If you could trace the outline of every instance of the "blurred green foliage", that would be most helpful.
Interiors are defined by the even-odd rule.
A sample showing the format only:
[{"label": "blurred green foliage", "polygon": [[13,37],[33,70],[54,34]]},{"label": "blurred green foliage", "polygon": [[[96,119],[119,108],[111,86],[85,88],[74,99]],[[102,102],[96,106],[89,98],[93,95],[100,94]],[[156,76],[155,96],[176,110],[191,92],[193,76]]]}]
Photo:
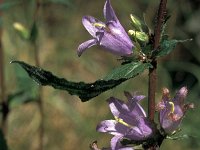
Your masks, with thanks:
[{"label": "blurred green foliage", "polygon": [[[103,18],[103,10],[104,1],[100,0],[44,0],[38,21],[38,33],[37,44],[39,48],[41,67],[51,71],[70,80],[77,81],[93,82],[97,79],[104,77],[105,74],[120,64],[116,57],[108,53],[105,53],[100,47],[92,48],[79,58],[76,54],[76,50],[79,44],[89,38],[89,35],[82,25],[81,20],[83,15],[91,15],[97,18]],[[29,78],[22,69],[9,63],[11,60],[22,60],[34,65],[34,54],[32,44],[21,38],[13,26],[14,22],[19,22],[31,31],[33,25],[33,16],[36,5],[34,0],[5,0],[6,5],[0,7],[3,12],[3,45],[5,53],[6,77],[6,86],[7,94],[25,91],[25,94],[14,98],[11,112],[8,118],[8,123],[7,142],[11,150],[34,150],[38,148],[40,118],[39,109],[37,103],[38,85]],[[166,140],[160,149],[168,149],[185,150],[189,149],[196,150],[200,148],[200,132],[198,132],[200,108],[199,110],[200,88],[200,33],[200,7],[198,0],[189,1],[183,0],[168,1],[169,14],[171,15],[166,28],[170,37],[181,40],[193,38],[193,41],[181,44],[171,54],[164,58],[159,60],[157,96],[156,97],[158,102],[161,98],[161,87],[167,87],[174,91],[185,84],[189,89],[189,93],[187,101],[195,104],[195,109],[187,113],[182,125],[182,133],[193,136],[186,139],[176,141]],[[88,149],[90,143],[97,140],[100,147],[109,145],[110,136],[95,132],[96,124],[103,120],[111,118],[106,99],[112,96],[124,99],[123,92],[124,90],[132,92],[137,91],[147,96],[147,71],[140,76],[125,83],[116,88],[101,95],[91,102],[83,103],[76,96],[72,96],[62,91],[55,90],[50,87],[43,87],[43,94],[45,117],[44,121],[45,125],[44,145],[44,149],[53,150],[65,150]],[[153,29],[153,18],[159,1],[135,0],[110,0],[120,21],[125,27],[127,31],[131,28],[129,14],[137,15],[141,20],[144,12],[147,24]],[[15,105],[23,99],[35,99],[24,105]],[[144,106],[146,105],[146,101],[144,101]]]}]

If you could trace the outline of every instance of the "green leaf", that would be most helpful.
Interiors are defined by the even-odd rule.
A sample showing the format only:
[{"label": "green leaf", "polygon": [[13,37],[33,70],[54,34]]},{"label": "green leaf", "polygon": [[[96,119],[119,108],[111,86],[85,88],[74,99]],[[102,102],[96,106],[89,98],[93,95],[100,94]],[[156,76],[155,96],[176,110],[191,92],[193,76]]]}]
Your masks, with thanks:
[{"label": "green leaf", "polygon": [[8,147],[6,142],[5,137],[1,129],[0,130],[0,146],[1,150],[8,150]]},{"label": "green leaf", "polygon": [[33,97],[29,94],[29,92],[24,90],[23,92],[22,90],[17,92],[16,92],[12,94],[9,94],[7,99],[8,103],[8,107],[10,108],[16,106],[23,105],[21,104],[26,104],[30,102],[37,102],[37,99]]},{"label": "green leaf", "polygon": [[142,52],[147,55],[147,56],[151,54],[152,50],[152,47],[154,47],[150,44],[147,45],[143,47],[142,48]]},{"label": "green leaf", "polygon": [[174,50],[177,44],[180,43],[184,42],[191,41],[191,39],[183,40],[174,40],[176,39],[170,40],[166,39],[162,41],[161,44],[161,45],[159,49],[154,51],[153,54],[154,57],[162,57],[167,55]]},{"label": "green leaf", "polygon": [[133,63],[129,63],[121,66],[115,69],[103,79],[107,81],[110,80],[118,80],[123,78],[128,79],[132,78],[141,73],[146,69],[150,68],[152,66],[148,63],[136,62],[131,62]]},{"label": "green leaf", "polygon": [[[69,81],[63,78],[61,78],[57,77],[50,72],[34,66],[32,66],[23,62],[19,61],[14,61],[11,63],[16,63],[18,64],[25,69],[31,78],[39,84],[45,86],[51,86],[55,88],[56,89],[65,90],[69,92],[69,94],[74,95],[78,95],[82,102],[83,102],[87,101],[94,97],[98,96],[100,94],[117,86],[123,82],[129,79],[134,77],[140,73],[141,73],[146,69],[150,67],[150,65],[140,63],[138,64],[132,63],[120,66],[120,67],[114,70],[111,74],[107,75],[104,79],[98,80],[92,83],[76,82]],[[120,73],[120,71],[124,72]],[[117,75],[119,73],[121,75]]]},{"label": "green leaf", "polygon": [[174,136],[167,136],[166,139],[175,140],[179,140],[191,138],[195,138],[197,137],[186,134],[182,134],[184,135]]}]

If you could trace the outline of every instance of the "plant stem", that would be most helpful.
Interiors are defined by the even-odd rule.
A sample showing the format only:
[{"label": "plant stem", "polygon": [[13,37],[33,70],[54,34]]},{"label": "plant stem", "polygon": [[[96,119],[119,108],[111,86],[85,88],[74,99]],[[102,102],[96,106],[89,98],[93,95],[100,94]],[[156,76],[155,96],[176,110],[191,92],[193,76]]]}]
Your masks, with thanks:
[{"label": "plant stem", "polygon": [[[44,135],[44,111],[43,107],[42,94],[42,88],[40,85],[39,89],[38,98],[38,104],[41,117],[41,120],[39,132],[39,150],[43,150],[44,141],[43,143]],[[37,44],[37,38],[36,38],[32,41],[32,45],[34,49],[34,57],[36,65],[37,66],[39,67],[40,65],[39,52],[39,48]],[[36,8],[33,18],[33,25],[34,23],[37,27],[37,23],[36,25],[39,16],[40,6],[41,6],[41,2],[40,0],[36,0]]]},{"label": "plant stem", "polygon": [[[148,111],[149,119],[152,121],[154,121],[155,109],[155,97],[156,89],[157,75],[156,71],[157,67],[157,60],[154,58],[152,58],[152,62],[151,63],[153,67],[149,69],[149,79],[148,96]],[[160,42],[161,34],[162,30],[162,26],[165,18],[166,12],[166,8],[167,0],[160,0],[160,3],[156,19],[156,23],[154,33],[153,46],[153,50],[157,50],[159,46]]]},{"label": "plant stem", "polygon": [[[2,27],[0,27],[0,90],[1,88],[0,93],[1,96],[0,97],[1,101],[0,102],[2,109],[2,122],[1,127],[4,134],[6,134],[6,124],[7,116],[9,112],[9,111],[6,99],[5,90],[5,85],[4,81],[5,83],[4,70],[4,54],[2,44]],[[0,0],[0,6],[3,2],[3,0]],[[0,17],[2,17],[2,13],[0,10]]]}]

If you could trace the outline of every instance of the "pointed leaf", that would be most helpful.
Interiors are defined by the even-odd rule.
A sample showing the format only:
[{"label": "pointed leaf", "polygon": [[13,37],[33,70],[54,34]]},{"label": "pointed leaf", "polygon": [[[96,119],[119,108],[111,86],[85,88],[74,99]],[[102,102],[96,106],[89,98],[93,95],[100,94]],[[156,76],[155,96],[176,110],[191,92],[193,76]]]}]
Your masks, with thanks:
[{"label": "pointed leaf", "polygon": [[129,79],[134,77],[140,73],[141,73],[146,69],[150,68],[152,66],[148,63],[136,62],[131,62],[133,63],[129,63],[121,66],[115,69],[103,79],[106,80],[114,80],[112,79],[116,80],[123,79],[121,78]]},{"label": "pointed leaf", "polygon": [[[104,79],[98,80],[92,83],[76,82],[69,81],[63,78],[61,78],[57,77],[50,72],[34,66],[32,66],[23,62],[19,61],[14,61],[11,63],[16,63],[23,67],[32,79],[36,81],[37,83],[41,85],[46,86],[46,85],[54,87],[56,89],[65,90],[69,92],[69,94],[73,95],[77,95],[83,102],[87,101],[92,98],[97,96],[102,93],[115,87],[125,81],[137,75],[142,72],[149,67],[149,65],[140,63],[136,64],[132,63],[124,65],[114,70],[114,72],[109,75]],[[121,71],[123,72],[119,75],[116,75]],[[136,72],[133,71],[135,70]]]},{"label": "pointed leaf", "polygon": [[161,46],[160,46],[159,50],[155,50],[153,53],[153,56],[156,57],[162,57],[167,55],[174,50],[177,44],[180,43],[184,42],[191,41],[191,39],[183,40],[174,40],[176,39],[170,40],[166,39],[161,42]]}]

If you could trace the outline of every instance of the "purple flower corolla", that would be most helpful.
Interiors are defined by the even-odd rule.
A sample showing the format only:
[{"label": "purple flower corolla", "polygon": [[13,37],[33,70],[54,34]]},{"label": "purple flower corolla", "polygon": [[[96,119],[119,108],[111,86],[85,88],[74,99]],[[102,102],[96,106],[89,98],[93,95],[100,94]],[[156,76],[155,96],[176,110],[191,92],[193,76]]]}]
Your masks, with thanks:
[{"label": "purple flower corolla", "polygon": [[103,11],[104,13],[104,17],[107,21],[104,23],[91,16],[85,16],[82,18],[82,22],[87,31],[91,34],[93,38],[79,45],[77,53],[79,57],[86,49],[91,47],[95,45],[99,45],[106,49],[110,52],[117,55],[122,56],[128,56],[133,53],[132,52],[133,44],[116,16],[114,11],[110,3],[110,0],[106,0]]},{"label": "purple flower corolla", "polygon": [[127,139],[138,141],[147,139],[152,134],[152,130],[148,121],[146,117],[146,113],[145,112],[138,102],[144,98],[145,97],[141,95],[137,96],[133,96],[127,92],[125,92],[125,96],[126,96],[128,100],[127,104],[117,98],[111,97],[108,101],[110,109],[115,119],[116,120],[106,120],[101,122],[97,127],[97,131],[102,132],[107,132],[113,135],[115,135],[114,136],[111,141],[111,146],[112,150],[116,150],[126,148],[126,150],[130,150],[133,148],[122,146],[120,142],[123,138],[129,138]]},{"label": "purple flower corolla", "polygon": [[171,99],[169,95],[169,90],[166,88],[163,89],[163,93],[162,100],[157,106],[159,111],[159,118],[161,127],[164,129],[165,133],[170,134],[171,134],[179,128],[182,120],[184,116],[186,111],[190,108],[194,108],[193,104],[184,104],[184,101],[187,95],[188,91],[186,87],[182,87],[176,94],[174,98]]}]

